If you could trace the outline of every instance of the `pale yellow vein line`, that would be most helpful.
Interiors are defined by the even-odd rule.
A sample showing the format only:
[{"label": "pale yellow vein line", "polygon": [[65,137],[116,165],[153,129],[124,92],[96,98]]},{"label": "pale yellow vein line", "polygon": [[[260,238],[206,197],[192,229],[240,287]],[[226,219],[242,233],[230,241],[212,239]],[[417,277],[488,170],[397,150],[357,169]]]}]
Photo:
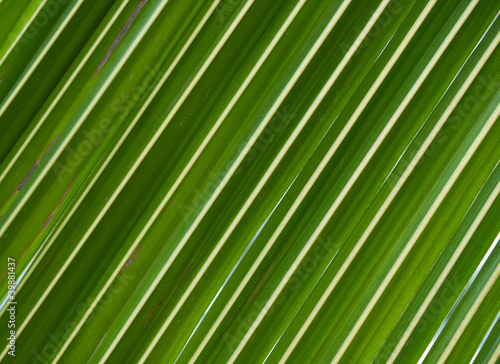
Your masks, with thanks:
[{"label": "pale yellow vein line", "polygon": [[[16,334],[19,336],[43,302],[55,285],[69,265],[83,245],[86,240],[81,240],[77,246],[49,286],[20,327]],[[53,236],[48,246],[49,247],[57,237],[88,193],[113,156],[114,154],[131,130],[133,126],[130,126],[124,136],[120,140],[119,144],[108,157],[105,162],[91,182],[90,182],[85,191],[67,217]],[[150,23],[144,28],[139,37],[131,46],[131,50],[126,54],[122,62],[120,62],[118,67],[112,72],[111,78],[114,78],[123,64],[148,30],[151,24],[156,18],[168,1],[168,0],[158,9]],[[142,107],[140,113],[143,113],[146,105]],[[139,119],[140,115],[134,119],[134,123]],[[159,90],[160,86],[156,86],[155,91]],[[148,100],[151,102],[151,96]],[[36,261],[39,262],[41,258]],[[217,0],[218,3],[221,0]]]},{"label": "pale yellow vein line", "polygon": [[[302,129],[306,122],[305,119],[295,131],[284,147],[280,152],[277,158],[273,161],[272,165],[246,202],[229,228],[214,249],[196,276],[166,320],[143,356],[140,363],[145,361],[175,316],[201,279],[206,271],[222,248],[230,234],[239,221],[260,191],[281,160],[288,149]],[[303,62],[296,73],[294,79],[298,78],[319,48],[319,44],[322,43],[333,27],[333,22],[324,32]],[[266,58],[301,9],[305,1],[303,0],[298,3],[281,28],[273,43],[272,48],[268,48]],[[335,73],[335,80],[354,53],[354,49],[346,57]],[[265,126],[274,113],[269,113],[260,125]],[[275,106],[279,105],[284,97],[283,95],[275,102]],[[287,94],[291,88],[292,84],[290,84],[285,94]],[[258,128],[259,132],[254,134],[255,137],[260,134],[261,128]],[[167,195],[164,201],[167,202],[171,195]],[[334,82],[329,82],[328,91]],[[254,76],[254,73],[248,80],[248,84]],[[336,20],[340,17],[339,11],[337,13]],[[185,244],[190,235],[183,240]],[[342,11],[346,8],[347,4],[342,7]],[[243,156],[247,153],[243,152],[239,155]],[[251,146],[252,142],[246,145]],[[314,109],[320,104],[318,103]],[[264,59],[262,58],[262,64]]]},{"label": "pale yellow vein line", "polygon": [[[365,242],[387,209],[414,168],[425,152],[426,150],[456,106],[483,64],[483,62],[480,67],[476,68],[466,82],[445,112],[410,164],[379,210],[374,218],[359,240],[338,272],[313,310],[286,352],[285,357],[288,357],[318,313],[321,308],[346,271]],[[484,63],[488,58],[483,58]]]},{"label": "pale yellow vein line", "polygon": [[31,64],[28,70],[24,74],[24,75],[7,97],[2,103],[0,107],[0,118],[3,114],[12,101],[17,95],[22,88],[46,55],[52,46],[58,38],[79,8],[83,4],[83,0],[80,0],[70,12],[64,20],[61,25],[52,36],[48,43]]},{"label": "pale yellow vein line", "polygon": [[[0,65],[2,65],[5,60],[9,55],[23,36],[34,20],[47,2],[47,0],[43,0],[33,14],[28,20],[26,24],[18,35],[13,42],[4,55],[0,60]],[[1,0],[0,3],[1,5]],[[1,182],[1,177],[0,180]]]},{"label": "pale yellow vein line", "polygon": [[500,265],[498,265],[493,273],[485,285],[462,321],[460,325],[454,334],[440,358],[437,363],[440,364],[444,364],[447,359],[456,345],[465,330],[469,324],[487,295],[497,280],[500,275]]},{"label": "pale yellow vein line", "polygon": [[[44,253],[52,244],[66,225],[75,212],[87,195],[120,147],[142,115],[179,62],[193,42],[221,0],[216,0],[211,6],[201,21],[196,28],[159,82],[145,102],[118,142],[113,149],[108,155],[105,161],[91,181],[87,185],[85,190],[80,197],[52,237]],[[18,336],[25,327],[49,294],[82,247],[90,234],[87,234],[87,236],[79,242],[77,246],[58,273],[42,296],[23,323],[18,333]],[[79,330],[95,305],[89,309],[88,314],[84,316],[74,330]],[[32,270],[28,273],[26,280],[43,256],[42,255],[35,263]],[[69,343],[77,333],[72,333],[68,339]],[[97,224],[93,224],[92,231],[94,229]],[[66,342],[63,349],[67,347]],[[124,263],[123,261],[120,268]]]},{"label": "pale yellow vein line", "polygon": [[364,311],[360,318],[357,322],[332,362],[338,363],[357,333],[395,275],[431,219],[465,167],[474,153],[477,149],[484,138],[493,125],[500,114],[500,105],[482,130],[466,154],[429,210],[413,235],[409,241],[379,288]]},{"label": "pale yellow vein line", "polygon": [[[76,76],[77,74],[83,66],[83,65],[105,35],[114,22],[116,20],[123,9],[130,0],[126,0],[120,7],[115,14],[87,54],[66,84],[60,94],[54,100],[59,100],[62,95]],[[23,279],[17,288],[17,292],[18,294],[24,285],[24,284],[45,254],[50,247],[52,242],[59,234],[60,230],[64,226],[60,226],[62,227],[52,236],[51,241],[48,245],[46,249],[41,252],[38,258],[31,267],[31,269],[25,274]],[[21,148],[17,155],[16,153],[15,160],[20,155],[28,143],[36,133],[36,132],[40,127],[43,121],[34,129],[28,138]],[[49,108],[42,118],[44,120],[48,114],[53,108],[58,101],[54,101]],[[8,306],[4,306],[0,313],[0,317],[4,313]],[[9,169],[14,162],[14,161],[6,168]],[[0,355],[0,359],[2,358]]]},{"label": "pale yellow vein line", "polygon": [[80,115],[69,131],[67,136],[51,158],[44,164],[39,166],[37,170],[40,169],[40,174],[30,187],[25,193],[20,195],[19,203],[15,207],[8,215],[3,218],[0,224],[0,236],[2,236],[5,232],[26,202],[28,200],[52,167],[57,159],[62,153],[64,149],[69,143],[78,130],[107,89],[130,56],[161,12],[169,0],[163,0],[155,10],[153,14],[148,21],[140,30],[138,35],[133,40],[123,56],[118,62],[116,67],[112,70],[102,86],[96,92],[89,104],[86,108],[82,115]]},{"label": "pale yellow vein line", "polygon": [[[107,156],[105,161],[92,179],[86,186],[85,190],[71,209],[50,239],[47,246],[33,264],[30,270],[26,273],[25,278],[18,286],[17,291],[18,293],[24,284],[50,247],[66,225],[105,169],[144,112],[156,95],[187,50],[189,48],[201,29],[217,6],[220,0],[216,0],[188,40],[183,47],[159,82],[145,102],[129,126],[111,152]],[[55,284],[76,254],[85,243],[81,241],[77,246],[73,255],[68,259],[63,271],[58,274],[53,284]],[[50,286],[43,296],[45,298],[54,286]],[[2,314],[8,306],[5,306],[1,314]]]},{"label": "pale yellow vein line", "polygon": [[[431,10],[436,1],[434,0],[428,4],[400,45],[363,100],[340,135],[340,139],[336,141],[335,150],[347,134],[356,120],[360,115],[396,62],[424,20]],[[222,312],[217,319],[217,320],[210,330],[207,336],[200,346],[190,362],[193,363],[201,353],[202,349],[204,348],[215,331],[229,311],[232,306],[255,271],[266,255],[271,248],[273,244],[267,244],[263,251],[254,264]]]},{"label": "pale yellow vein line", "polygon": [[[261,124],[254,133],[241,152],[239,156],[233,164],[219,186],[217,188],[212,196],[198,216],[197,218],[176,248],[172,255],[164,266],[152,285],[153,288],[149,288],[146,296],[149,296],[163,276],[179,252],[196,228],[231,177],[236,170],[239,164],[244,159],[245,155],[250,149],[271,118],[277,110],[279,106],[293,86],[307,65],[310,61],[311,56],[299,67],[301,72],[297,72],[292,79],[287,85],[284,92],[280,96],[268,113]],[[137,315],[139,308],[137,308],[132,315],[132,317]],[[143,305],[147,298],[144,298],[139,307]]]},{"label": "pale yellow vein line", "polygon": [[[259,192],[279,163],[284,155],[324,97],[335,81],[340,73],[364,38],[363,34],[367,34],[378,14],[382,11],[384,6],[380,6],[371,21],[369,22],[348,53],[325,86],[308,111],[299,125],[285,145],[271,167],[252,194],[252,197],[247,202],[224,236],[223,241],[227,239],[237,224],[248,207]],[[217,328],[225,317],[237,298],[252,275],[273,244],[279,233],[277,233],[266,246],[231,298],[203,341],[190,361],[191,364],[197,359]],[[343,131],[337,140],[334,149],[336,149],[350,129],[381,83],[408,43],[409,39],[405,39],[400,46],[397,53],[391,59],[389,65],[379,77],[348,124]],[[305,195],[314,182],[310,182],[309,187],[303,191],[303,195]],[[300,201],[291,208],[295,211]],[[426,10],[430,11],[430,7]],[[410,33],[415,34],[411,30]]]},{"label": "pale yellow vein line", "polygon": [[495,350],[492,356],[488,362],[488,364],[498,364],[498,360],[500,359],[500,343]]},{"label": "pale yellow vein line", "polygon": [[0,184],[27,146],[32,140],[49,115],[60,100],[69,87],[90,57],[121,13],[130,0],[125,0],[120,6],[105,27],[77,67],[71,75],[43,115],[40,120],[20,147],[15,154],[10,160],[6,168],[0,176]]},{"label": "pale yellow vein line", "polygon": [[436,282],[424,301],[410,324],[397,345],[388,361],[388,364],[394,363],[406,342],[422,317],[448,275],[466,247],[475,232],[492,205],[496,199],[500,192],[500,182],[491,194],[465,235]]},{"label": "pale yellow vein line", "polygon": [[[202,68],[188,87],[179,101],[174,107],[167,117],[166,121],[163,126],[163,128],[160,128],[141,155],[140,159],[145,157],[167,125],[173,117],[196,84],[207,69],[220,50],[224,45],[234,30],[239,24],[247,12],[254,2],[254,0],[249,0],[244,6],[238,14],[221,40],[217,45],[214,51],[210,55],[203,65]],[[133,320],[133,319],[146,300],[147,299],[142,299],[132,315],[127,320],[120,330],[118,334],[114,337],[113,341],[107,349],[100,362],[105,362],[116,346]],[[157,285],[160,279],[155,279],[152,285]],[[128,259],[125,255],[122,261]],[[114,274],[118,274],[118,267],[117,269]],[[138,164],[133,166],[133,168],[137,168]],[[132,250],[133,246],[129,249]]]},{"label": "pale yellow vein line", "polygon": [[[329,210],[314,233],[305,245],[266,304],[265,308],[260,313],[232,355],[229,361],[233,362],[238,356],[279,295],[305,256],[319,236],[322,230],[350,190],[385,138],[434,66],[437,61],[444,51],[446,47],[441,46],[412,88],[373,145]],[[306,186],[303,192],[307,193],[308,190],[315,182],[335,152],[338,146],[336,141],[325,157],[323,159]],[[301,194],[288,213],[270,240],[276,239],[286,225],[305,196],[301,191]],[[417,22],[426,16],[425,9]],[[431,9],[434,4],[428,4],[427,11]],[[417,31],[413,27],[411,31]]]}]

